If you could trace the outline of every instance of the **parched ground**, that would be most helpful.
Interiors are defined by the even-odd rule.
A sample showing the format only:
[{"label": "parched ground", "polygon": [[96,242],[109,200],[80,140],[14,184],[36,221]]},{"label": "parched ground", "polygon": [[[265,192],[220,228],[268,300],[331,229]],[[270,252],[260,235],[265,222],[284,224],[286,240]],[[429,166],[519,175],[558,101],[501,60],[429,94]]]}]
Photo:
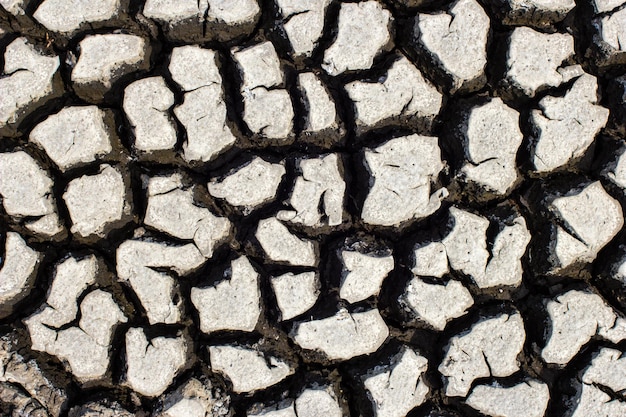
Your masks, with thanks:
[{"label": "parched ground", "polygon": [[15,417],[248,417],[419,417],[562,417],[626,417],[626,74],[626,4],[621,0],[365,0],[0,0],[0,345],[0,416]]}]

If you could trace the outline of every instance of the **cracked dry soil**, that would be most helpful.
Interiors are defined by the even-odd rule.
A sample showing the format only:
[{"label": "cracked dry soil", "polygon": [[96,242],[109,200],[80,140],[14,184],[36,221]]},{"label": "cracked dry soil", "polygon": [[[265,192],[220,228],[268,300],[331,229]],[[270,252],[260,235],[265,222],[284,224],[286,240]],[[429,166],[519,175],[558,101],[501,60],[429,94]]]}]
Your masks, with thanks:
[{"label": "cracked dry soil", "polygon": [[623,213],[626,201],[626,6],[622,0],[362,0],[0,0],[0,302],[0,415],[16,417],[197,417],[210,416],[549,417],[626,416],[626,236]]}]

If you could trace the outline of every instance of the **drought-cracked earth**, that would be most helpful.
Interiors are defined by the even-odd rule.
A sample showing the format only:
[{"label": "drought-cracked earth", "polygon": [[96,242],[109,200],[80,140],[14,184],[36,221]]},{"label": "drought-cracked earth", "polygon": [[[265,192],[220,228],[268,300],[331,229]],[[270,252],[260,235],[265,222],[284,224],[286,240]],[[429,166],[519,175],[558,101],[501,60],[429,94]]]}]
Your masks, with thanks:
[{"label": "drought-cracked earth", "polygon": [[365,0],[0,0],[0,416],[15,417],[262,417],[475,417],[626,417],[626,229],[626,3],[622,0]]}]

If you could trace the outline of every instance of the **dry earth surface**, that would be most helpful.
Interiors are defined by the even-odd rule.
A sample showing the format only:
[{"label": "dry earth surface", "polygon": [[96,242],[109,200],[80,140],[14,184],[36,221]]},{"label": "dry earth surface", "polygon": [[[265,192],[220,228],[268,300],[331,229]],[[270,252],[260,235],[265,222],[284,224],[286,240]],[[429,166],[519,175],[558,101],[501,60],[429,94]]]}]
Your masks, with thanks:
[{"label": "dry earth surface", "polygon": [[626,3],[622,0],[306,0],[0,0],[0,415],[15,417],[248,417],[419,417],[555,417],[626,416],[626,103]]}]

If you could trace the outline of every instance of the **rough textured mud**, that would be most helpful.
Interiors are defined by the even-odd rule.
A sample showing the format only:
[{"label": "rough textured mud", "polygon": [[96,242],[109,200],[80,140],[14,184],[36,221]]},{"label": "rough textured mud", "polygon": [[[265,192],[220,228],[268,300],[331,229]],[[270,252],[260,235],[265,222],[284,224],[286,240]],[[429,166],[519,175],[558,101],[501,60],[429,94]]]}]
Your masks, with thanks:
[{"label": "rough textured mud", "polygon": [[626,417],[626,50],[626,1],[613,0],[0,0],[0,416],[14,417],[561,417]]}]

